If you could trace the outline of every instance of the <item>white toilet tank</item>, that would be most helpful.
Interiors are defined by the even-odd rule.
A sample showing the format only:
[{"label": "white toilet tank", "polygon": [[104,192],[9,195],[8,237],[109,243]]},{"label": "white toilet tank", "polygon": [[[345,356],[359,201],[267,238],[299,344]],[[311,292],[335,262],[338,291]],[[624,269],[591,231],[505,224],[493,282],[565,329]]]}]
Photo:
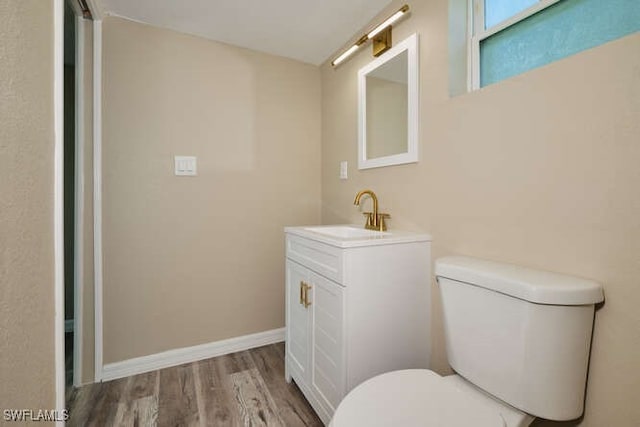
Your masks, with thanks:
[{"label": "white toilet tank", "polygon": [[602,287],[593,281],[505,264],[465,257],[446,257],[436,260],[435,272],[441,291],[447,352],[450,365],[459,374],[470,382],[507,403],[533,416],[559,421],[575,419],[582,416],[595,304],[604,301]]}]

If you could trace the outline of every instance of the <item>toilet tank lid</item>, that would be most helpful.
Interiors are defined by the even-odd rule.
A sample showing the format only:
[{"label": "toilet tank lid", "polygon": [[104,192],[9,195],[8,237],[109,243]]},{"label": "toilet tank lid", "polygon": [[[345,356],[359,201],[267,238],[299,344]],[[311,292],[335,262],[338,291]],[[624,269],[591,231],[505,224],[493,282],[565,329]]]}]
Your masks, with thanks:
[{"label": "toilet tank lid", "polygon": [[437,259],[435,263],[435,276],[462,282],[481,287],[535,303],[555,305],[588,305],[602,302],[604,298],[602,286],[598,283],[593,281],[562,274],[528,268],[515,265],[461,256],[450,256]]}]

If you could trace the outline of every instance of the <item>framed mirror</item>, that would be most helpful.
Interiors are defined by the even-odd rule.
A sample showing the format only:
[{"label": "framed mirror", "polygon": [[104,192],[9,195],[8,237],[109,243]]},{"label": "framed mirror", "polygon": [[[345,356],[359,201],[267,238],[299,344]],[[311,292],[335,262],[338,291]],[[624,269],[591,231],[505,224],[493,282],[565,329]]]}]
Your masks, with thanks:
[{"label": "framed mirror", "polygon": [[417,55],[418,39],[417,34],[413,34],[358,71],[358,169],[364,169],[418,162],[418,60]]}]

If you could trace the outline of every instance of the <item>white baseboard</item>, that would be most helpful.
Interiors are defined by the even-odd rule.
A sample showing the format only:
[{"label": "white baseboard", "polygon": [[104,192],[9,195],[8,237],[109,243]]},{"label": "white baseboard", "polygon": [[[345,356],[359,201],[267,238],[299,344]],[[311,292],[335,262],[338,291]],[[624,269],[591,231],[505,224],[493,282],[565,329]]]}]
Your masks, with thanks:
[{"label": "white baseboard", "polygon": [[281,328],[223,340],[189,347],[181,348],[112,363],[104,365],[102,371],[102,380],[106,381],[179,365],[218,356],[284,341],[285,333],[285,328]]}]

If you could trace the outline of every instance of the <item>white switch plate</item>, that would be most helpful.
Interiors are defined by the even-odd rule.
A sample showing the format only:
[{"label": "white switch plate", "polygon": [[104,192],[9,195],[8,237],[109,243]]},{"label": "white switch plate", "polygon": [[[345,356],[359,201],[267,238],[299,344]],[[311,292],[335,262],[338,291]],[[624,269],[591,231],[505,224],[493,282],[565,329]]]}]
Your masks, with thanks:
[{"label": "white switch plate", "polygon": [[341,161],[340,164],[340,176],[339,174],[340,179],[345,180],[348,178],[348,162],[346,161]]},{"label": "white switch plate", "polygon": [[175,174],[177,176],[193,176],[197,175],[197,164],[195,156],[174,156]]}]

